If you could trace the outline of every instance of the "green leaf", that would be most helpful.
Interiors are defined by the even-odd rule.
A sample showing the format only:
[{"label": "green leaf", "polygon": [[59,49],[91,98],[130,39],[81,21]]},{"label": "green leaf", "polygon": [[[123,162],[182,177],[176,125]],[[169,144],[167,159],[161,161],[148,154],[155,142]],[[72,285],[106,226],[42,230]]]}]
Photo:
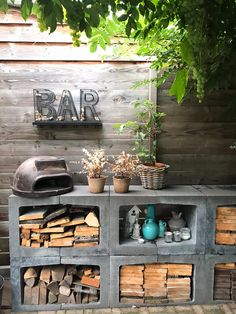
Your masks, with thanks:
[{"label": "green leaf", "polygon": [[0,3],[0,11],[3,11],[5,14],[8,10],[8,5],[7,0],[1,0]]},{"label": "green leaf", "polygon": [[91,43],[90,48],[90,52],[93,53],[97,50],[97,45],[98,47],[97,41],[96,43],[95,41]]},{"label": "green leaf", "polygon": [[90,26],[88,24],[85,29],[86,36],[89,38],[90,38],[92,34],[92,30]]},{"label": "green leaf", "polygon": [[169,91],[169,94],[172,96],[176,96],[178,103],[182,103],[181,102],[186,93],[186,88],[188,80],[188,76],[189,72],[187,69],[179,69],[176,74],[175,79]]},{"label": "green leaf", "polygon": [[191,50],[190,45],[187,39],[185,38],[184,38],[181,43],[181,52],[182,60],[188,64],[189,66],[191,63]]},{"label": "green leaf", "polygon": [[30,15],[31,14],[33,5],[32,0],[22,0],[21,5],[21,14],[24,20],[27,20]]},{"label": "green leaf", "polygon": [[126,25],[125,30],[128,37],[130,36],[131,32],[131,22],[130,17]]}]

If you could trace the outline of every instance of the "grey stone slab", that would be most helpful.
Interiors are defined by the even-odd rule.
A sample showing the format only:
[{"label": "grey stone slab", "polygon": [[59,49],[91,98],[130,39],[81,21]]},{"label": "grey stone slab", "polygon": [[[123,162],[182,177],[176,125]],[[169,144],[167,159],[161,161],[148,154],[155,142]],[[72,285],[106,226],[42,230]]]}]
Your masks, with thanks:
[{"label": "grey stone slab", "polygon": [[62,203],[66,202],[68,203],[75,204],[82,198],[87,199],[88,201],[88,203],[93,200],[96,199],[96,200],[104,198],[109,197],[109,186],[106,185],[104,188],[104,192],[95,194],[90,192],[88,186],[86,185],[75,185],[73,191],[70,192],[65,194],[60,195],[60,200]]},{"label": "grey stone slab", "polygon": [[229,196],[236,197],[236,185],[194,185],[193,187],[201,193],[207,197],[220,197]]},{"label": "grey stone slab", "polygon": [[[144,189],[142,186],[138,185],[131,185],[128,193],[126,193],[126,196],[131,197],[140,197],[144,196],[157,198],[166,197],[186,197],[184,196],[191,197],[200,197],[204,196],[201,191],[200,191],[193,186],[189,185],[172,185],[160,190],[154,190]],[[112,185],[110,188],[110,194],[111,196],[115,196],[118,198],[123,198],[124,194],[114,192],[114,188]]]}]

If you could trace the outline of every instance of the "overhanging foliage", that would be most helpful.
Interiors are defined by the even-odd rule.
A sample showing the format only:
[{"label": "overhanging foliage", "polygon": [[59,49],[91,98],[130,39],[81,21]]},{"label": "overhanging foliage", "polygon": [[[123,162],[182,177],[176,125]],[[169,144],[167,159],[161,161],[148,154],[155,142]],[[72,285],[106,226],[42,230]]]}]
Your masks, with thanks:
[{"label": "overhanging foliage", "polygon": [[[213,90],[228,87],[234,81],[236,72],[236,0],[128,0],[103,0],[99,1],[93,0],[36,0],[33,4],[33,0],[21,0],[21,14],[26,21],[31,13],[37,14],[39,26],[42,31],[47,30],[54,33],[58,23],[66,22],[71,27],[74,44],[79,45],[81,32],[85,32],[91,43],[91,51],[95,51],[98,44],[104,48],[110,43],[110,38],[115,35],[123,34],[138,41],[140,45],[139,53],[145,55],[151,55],[156,57],[152,66],[158,70],[162,70],[162,74],[156,82],[160,86],[170,75],[174,75],[175,79],[169,93],[177,97],[178,102],[181,102],[186,93],[189,77],[193,78],[197,97],[201,101],[205,94]],[[8,7],[8,0],[1,0],[0,9],[7,13]]]}]

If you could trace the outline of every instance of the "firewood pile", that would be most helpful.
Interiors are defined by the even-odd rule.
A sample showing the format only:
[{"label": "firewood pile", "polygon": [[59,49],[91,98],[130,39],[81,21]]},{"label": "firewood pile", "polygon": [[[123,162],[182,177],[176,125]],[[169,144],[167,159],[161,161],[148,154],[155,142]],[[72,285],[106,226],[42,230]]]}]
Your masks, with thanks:
[{"label": "firewood pile", "polygon": [[165,264],[153,263],[155,264],[133,265],[125,265],[120,268],[120,303],[157,303],[180,302],[191,301],[192,264]]},{"label": "firewood pile", "polygon": [[25,270],[23,275],[24,283],[24,296],[23,300],[24,304],[30,305],[62,303],[77,304],[84,304],[92,302],[98,302],[100,294],[100,269],[96,266],[82,266],[68,265],[70,266],[62,265],[57,265],[55,266],[30,267]]},{"label": "firewood pile", "polygon": [[235,245],[236,243],[236,207],[217,207],[216,216],[216,235],[215,240],[216,244],[229,245]]},{"label": "firewood pile", "polygon": [[215,266],[214,281],[214,299],[217,300],[231,300],[236,301],[236,263],[226,263],[224,264],[216,264]]},{"label": "firewood pile", "polygon": [[55,209],[48,206],[44,206],[42,207],[35,207],[23,212],[19,217],[21,245],[25,247],[39,248],[42,247],[48,248],[49,247],[88,247],[97,246],[99,242],[99,229],[100,225],[96,213],[96,207],[85,208],[78,206],[62,206]]}]

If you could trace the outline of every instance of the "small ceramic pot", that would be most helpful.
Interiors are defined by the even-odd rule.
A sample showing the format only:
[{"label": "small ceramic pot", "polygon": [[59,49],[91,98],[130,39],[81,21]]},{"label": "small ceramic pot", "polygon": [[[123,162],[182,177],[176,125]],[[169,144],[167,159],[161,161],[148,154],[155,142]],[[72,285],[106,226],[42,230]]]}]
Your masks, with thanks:
[{"label": "small ceramic pot", "polygon": [[131,178],[119,178],[113,177],[114,192],[115,191],[117,193],[126,193],[130,190],[129,189]]},{"label": "small ceramic pot", "polygon": [[94,178],[86,177],[88,178],[88,182],[89,190],[91,193],[100,193],[104,192],[104,188],[107,176],[106,178],[106,176],[102,176],[99,178]]}]

